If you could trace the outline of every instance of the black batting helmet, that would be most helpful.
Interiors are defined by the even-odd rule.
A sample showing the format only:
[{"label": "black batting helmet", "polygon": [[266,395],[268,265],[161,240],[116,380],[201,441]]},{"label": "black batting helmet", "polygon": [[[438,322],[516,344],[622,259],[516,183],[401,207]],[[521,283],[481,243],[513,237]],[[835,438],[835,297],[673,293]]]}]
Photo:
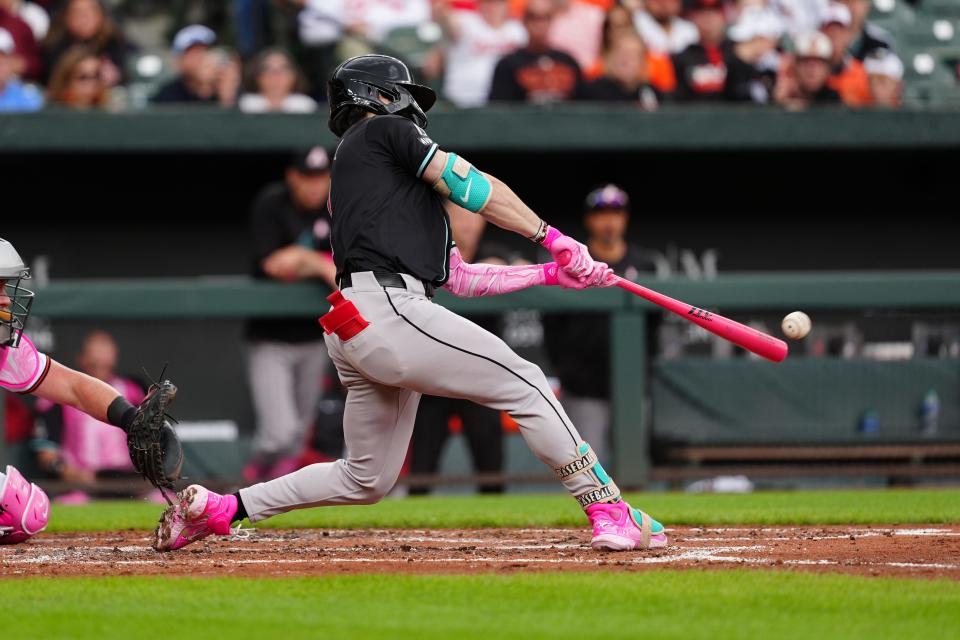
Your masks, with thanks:
[{"label": "black batting helmet", "polygon": [[[343,135],[351,123],[347,116],[352,106],[377,114],[385,115],[392,114],[407,117],[421,127],[427,127],[426,113],[436,101],[436,93],[428,87],[415,84],[407,66],[398,59],[387,55],[371,54],[351,58],[336,67],[328,84],[328,96],[330,107],[329,129],[338,137]],[[380,96],[391,101],[387,104],[382,103]]]}]

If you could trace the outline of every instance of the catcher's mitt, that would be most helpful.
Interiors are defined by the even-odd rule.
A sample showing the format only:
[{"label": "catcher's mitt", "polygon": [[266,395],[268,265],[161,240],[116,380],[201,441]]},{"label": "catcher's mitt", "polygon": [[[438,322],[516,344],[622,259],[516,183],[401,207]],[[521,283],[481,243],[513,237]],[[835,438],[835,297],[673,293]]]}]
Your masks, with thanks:
[{"label": "catcher's mitt", "polygon": [[181,442],[170,424],[166,410],[167,405],[176,397],[177,387],[168,379],[152,384],[146,397],[137,408],[135,416],[127,433],[127,441],[130,457],[136,470],[161,491],[168,503],[173,505],[165,490],[175,491],[174,483],[181,477],[183,454]]}]

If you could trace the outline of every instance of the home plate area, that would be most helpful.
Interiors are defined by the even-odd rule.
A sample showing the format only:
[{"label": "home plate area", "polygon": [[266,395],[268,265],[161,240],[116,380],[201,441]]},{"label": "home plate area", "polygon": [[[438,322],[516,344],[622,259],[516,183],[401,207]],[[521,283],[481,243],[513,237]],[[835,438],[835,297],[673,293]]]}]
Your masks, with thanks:
[{"label": "home plate area", "polygon": [[669,530],[671,546],[664,550],[609,553],[594,551],[589,546],[589,532],[583,529],[369,530],[246,530],[231,538],[210,538],[173,553],[153,552],[147,531],[123,531],[102,533],[42,534],[23,544],[0,547],[2,577],[41,576],[160,574],[173,575],[305,575],[355,573],[458,573],[580,570],[637,571],[658,567],[685,568],[755,567],[771,570],[795,570],[881,576],[960,579],[960,525],[907,526],[725,527],[675,527]]}]

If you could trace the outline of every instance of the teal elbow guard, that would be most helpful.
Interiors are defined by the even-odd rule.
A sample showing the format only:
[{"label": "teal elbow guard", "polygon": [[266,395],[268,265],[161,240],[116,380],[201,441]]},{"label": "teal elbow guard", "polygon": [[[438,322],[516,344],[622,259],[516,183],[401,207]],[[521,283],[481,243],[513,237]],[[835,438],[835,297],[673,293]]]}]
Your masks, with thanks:
[{"label": "teal elbow guard", "polygon": [[448,153],[446,165],[439,179],[434,183],[433,188],[457,205],[475,213],[481,211],[488,203],[492,193],[492,185],[487,177],[474,168],[472,164],[454,153]]}]

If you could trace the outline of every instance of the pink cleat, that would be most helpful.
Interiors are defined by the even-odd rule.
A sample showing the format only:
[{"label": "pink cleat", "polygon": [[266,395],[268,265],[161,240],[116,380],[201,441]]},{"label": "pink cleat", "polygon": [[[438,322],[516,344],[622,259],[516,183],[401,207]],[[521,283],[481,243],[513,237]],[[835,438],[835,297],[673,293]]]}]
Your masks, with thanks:
[{"label": "pink cleat", "polygon": [[238,506],[236,497],[232,495],[220,495],[199,485],[191,485],[177,494],[177,503],[165,510],[156,529],[153,547],[156,551],[173,551],[213,534],[224,536],[231,533],[231,523]]},{"label": "pink cleat", "polygon": [[590,546],[597,550],[616,551],[663,548],[669,544],[663,525],[653,519],[647,514],[628,505],[624,500],[614,503],[599,503],[588,506],[586,512],[593,527],[593,537]]}]

